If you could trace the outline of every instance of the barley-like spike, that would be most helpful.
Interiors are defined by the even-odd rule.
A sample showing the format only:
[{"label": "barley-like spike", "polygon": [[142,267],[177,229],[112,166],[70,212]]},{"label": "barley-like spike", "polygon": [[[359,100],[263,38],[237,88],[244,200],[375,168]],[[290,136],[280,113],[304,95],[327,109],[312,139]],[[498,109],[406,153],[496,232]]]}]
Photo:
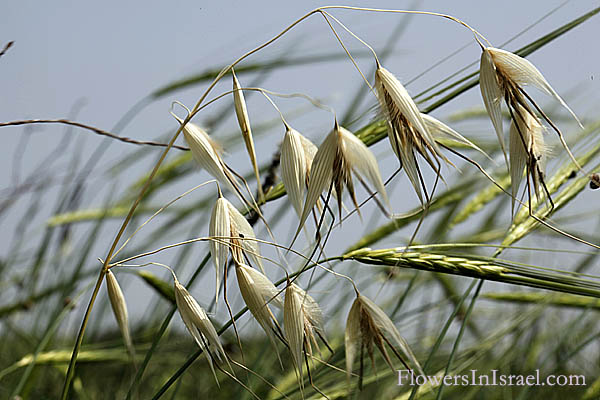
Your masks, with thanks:
[{"label": "barley-like spike", "polygon": [[[351,259],[367,264],[390,266],[396,268],[406,268],[451,274],[495,281],[511,284],[527,286],[587,296],[600,297],[600,283],[592,282],[587,279],[577,278],[567,273],[547,272],[541,269],[533,267],[526,267],[503,260],[492,259],[473,256],[462,255],[458,257],[450,255],[422,252],[408,251],[404,247],[376,250],[365,248],[352,251],[343,255],[341,259]],[[513,225],[501,246],[507,246],[513,243],[533,228],[538,222],[531,218],[526,218],[517,226]],[[581,177],[573,182],[565,190],[564,201],[568,201],[577,191],[585,189],[587,177]],[[563,204],[563,196],[562,192],[555,203],[557,208]]]}]

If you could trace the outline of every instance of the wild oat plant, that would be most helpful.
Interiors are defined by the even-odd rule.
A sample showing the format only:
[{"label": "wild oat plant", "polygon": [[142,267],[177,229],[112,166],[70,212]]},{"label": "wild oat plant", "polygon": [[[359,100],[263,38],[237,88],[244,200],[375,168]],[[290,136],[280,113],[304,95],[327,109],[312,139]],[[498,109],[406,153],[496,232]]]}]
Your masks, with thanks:
[{"label": "wild oat plant", "polygon": [[[2,260],[0,397],[5,398],[140,398],[372,399],[453,398],[598,398],[600,394],[597,312],[600,307],[600,277],[593,272],[600,243],[598,235],[579,224],[593,214],[562,210],[589,188],[598,188],[599,121],[578,117],[542,74],[544,65],[534,66],[526,57],[596,15],[597,8],[515,51],[493,47],[481,31],[454,16],[432,12],[329,6],[313,10],[285,27],[279,34],[216,71],[183,80],[156,91],[153,98],[172,97],[175,133],[164,140],[136,141],[88,124],[62,119],[3,122],[2,127],[35,124],[65,124],[136,146],[135,157],[161,147],[155,166],[117,198],[108,198],[99,210],[73,202],[85,181],[83,174],[65,182],[64,191],[37,250],[17,246]],[[386,59],[389,48],[376,51],[341,21],[351,13],[393,14],[399,18],[441,18],[448,22],[446,29],[463,29],[481,53],[479,70],[467,76],[462,70],[412,98],[399,78],[402,68]],[[263,49],[285,42],[288,32],[311,17],[324,22],[322,35],[331,35],[339,45],[339,62],[352,64],[358,72],[355,85],[361,87],[352,104],[370,103],[378,112],[354,106],[342,114],[298,87],[296,94],[248,85],[252,69],[285,76],[284,64],[259,58]],[[476,374],[579,376],[586,383],[552,386],[455,384],[454,376]],[[476,111],[454,115],[445,122],[429,114],[478,84],[483,98]],[[229,140],[229,154],[217,143],[218,122],[209,133],[197,121],[210,119],[219,103],[227,109],[217,122],[234,115],[240,128]],[[295,112],[281,111],[281,103],[296,102],[303,115],[330,112],[330,129],[307,133],[294,124]],[[112,220],[122,221],[105,255],[91,252],[99,235],[114,235],[101,229]],[[264,153],[254,138],[267,134],[281,145],[276,155]],[[489,117],[476,133],[460,133],[461,120]],[[196,90],[199,100],[190,108],[176,100],[179,89]],[[253,113],[253,101],[266,100],[276,119]],[[398,384],[401,374],[430,376],[422,385]],[[3,200],[1,213],[8,213],[21,194],[16,188]],[[57,283],[38,288],[34,279],[45,274],[60,274]],[[202,181],[182,194],[173,193],[172,183]],[[550,96],[553,103],[540,103],[530,86]],[[114,165],[121,175],[129,168],[131,155]],[[127,312],[132,302],[145,304],[146,313]],[[79,234],[75,250],[66,250],[73,230]],[[540,238],[552,238],[553,248],[536,245]],[[164,204],[153,203],[158,194],[174,199]],[[25,225],[14,233],[25,239]],[[362,46],[366,51],[350,50],[349,44]],[[413,210],[399,209],[414,200]],[[550,262],[558,254],[565,263]],[[35,187],[39,198],[47,189]],[[9,44],[1,54],[10,58]],[[556,106],[568,111],[570,122]]]}]

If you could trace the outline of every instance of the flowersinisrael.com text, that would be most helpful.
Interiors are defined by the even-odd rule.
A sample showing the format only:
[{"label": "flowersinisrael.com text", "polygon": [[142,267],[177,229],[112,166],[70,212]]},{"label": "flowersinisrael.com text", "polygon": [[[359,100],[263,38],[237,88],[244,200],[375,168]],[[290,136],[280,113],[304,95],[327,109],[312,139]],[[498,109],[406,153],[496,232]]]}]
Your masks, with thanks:
[{"label": "flowersinisrael.com text", "polygon": [[530,375],[512,375],[500,374],[498,370],[492,370],[485,374],[479,374],[477,370],[470,370],[470,373],[455,375],[423,375],[415,374],[409,370],[398,370],[398,385],[423,386],[421,385],[429,384],[435,387],[442,384],[446,386],[586,386],[586,380],[584,375],[555,375],[541,376],[539,370],[535,370],[535,373]]}]

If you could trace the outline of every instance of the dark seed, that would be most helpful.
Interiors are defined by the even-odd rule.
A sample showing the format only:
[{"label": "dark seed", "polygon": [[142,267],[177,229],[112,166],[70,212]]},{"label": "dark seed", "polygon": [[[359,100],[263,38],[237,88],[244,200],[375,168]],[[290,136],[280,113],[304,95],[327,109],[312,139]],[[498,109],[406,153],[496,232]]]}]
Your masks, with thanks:
[{"label": "dark seed", "polygon": [[600,175],[598,174],[592,174],[590,177],[590,182],[589,187],[594,190],[600,188]]}]

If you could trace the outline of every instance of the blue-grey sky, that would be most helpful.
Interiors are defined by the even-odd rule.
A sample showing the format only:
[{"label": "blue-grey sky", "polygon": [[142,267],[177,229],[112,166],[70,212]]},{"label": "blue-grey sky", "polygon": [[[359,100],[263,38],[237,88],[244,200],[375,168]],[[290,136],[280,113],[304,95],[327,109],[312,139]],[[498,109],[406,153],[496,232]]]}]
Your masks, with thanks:
[{"label": "blue-grey sky", "polygon": [[[80,100],[86,101],[77,112],[76,120],[109,131],[130,107],[153,90],[170,82],[207,69],[222,66],[269,39],[306,12],[325,3],[314,1],[290,2],[276,1],[172,1],[127,2],[110,0],[99,2],[61,1],[48,2],[38,1],[5,2],[0,8],[0,47],[11,40],[16,43],[0,60],[0,122],[36,118],[66,118]],[[464,50],[407,86],[412,95],[417,93],[464,66],[478,60],[480,52],[469,31],[451,21],[429,16],[413,16],[395,45],[396,52],[384,64],[405,83],[467,44]],[[600,58],[597,41],[600,25],[598,15],[529,57],[558,92],[564,95],[578,116],[596,118],[600,97]],[[410,1],[342,2],[349,5],[388,8],[409,8],[449,13],[471,24],[498,47],[564,2],[560,1],[509,1],[498,2],[466,1]],[[284,93],[301,92],[320,99],[341,113],[362,79],[349,60],[288,68],[269,76],[261,85],[268,89]],[[58,143],[64,131],[62,127],[37,126],[27,142],[22,140],[26,132],[22,127],[1,128],[0,188],[4,197],[13,185],[20,183]],[[289,52],[295,56],[344,53],[321,17],[313,16],[253,59],[262,60],[286,56]],[[152,139],[177,127],[167,110],[174,99],[191,107],[202,93],[204,85],[171,95],[150,105],[125,128],[122,135],[142,140]],[[340,10],[333,10],[333,14],[377,50],[383,46],[403,16]],[[597,2],[571,1],[507,45],[505,49],[514,50],[588,11]],[[110,188],[101,174],[112,163],[134,147],[124,144],[112,144],[91,181],[98,191],[89,190],[82,207],[100,206]],[[73,140],[52,170],[68,172],[69,163],[77,156],[84,162],[101,139],[86,131],[76,130],[71,133]],[[332,124],[332,116],[326,112],[312,109],[309,116],[298,119],[295,126],[318,144]],[[24,215],[32,196],[28,196],[1,219],[0,254],[4,254],[12,245],[14,227]],[[441,119],[455,111],[467,107],[482,107],[479,90],[475,87],[457,101],[436,111],[435,116]],[[275,112],[264,100],[255,95],[249,102],[251,117],[256,122],[277,118]],[[26,238],[25,248],[36,245],[45,220],[51,213],[50,204],[46,204]],[[209,178],[202,172],[196,180],[187,181],[163,193],[164,201]],[[275,149],[276,141],[257,139],[258,157],[266,161]],[[487,133],[489,141],[495,139],[490,122],[482,121],[482,129],[467,128],[465,135]],[[285,112],[307,104],[301,101],[276,100]],[[397,213],[417,204],[413,194],[410,199],[395,203]],[[230,117],[215,137],[235,131],[235,119]],[[343,40],[352,51],[363,51],[364,47],[344,33]],[[363,57],[358,64],[367,74],[373,66],[373,59]],[[226,79],[214,90],[214,95],[230,88],[230,80]],[[231,160],[232,164],[249,171],[246,160]],[[375,98],[369,94],[363,105],[363,111],[375,103]],[[211,117],[210,108],[195,119],[200,123]],[[112,239],[114,232],[106,231],[99,247]],[[379,144],[374,150],[378,155],[390,151]],[[130,182],[120,176],[117,190]],[[149,163],[134,171],[142,175]],[[15,164],[15,154],[22,152],[22,159]],[[247,75],[241,84],[253,80]],[[535,94],[542,102],[551,101]]]}]

